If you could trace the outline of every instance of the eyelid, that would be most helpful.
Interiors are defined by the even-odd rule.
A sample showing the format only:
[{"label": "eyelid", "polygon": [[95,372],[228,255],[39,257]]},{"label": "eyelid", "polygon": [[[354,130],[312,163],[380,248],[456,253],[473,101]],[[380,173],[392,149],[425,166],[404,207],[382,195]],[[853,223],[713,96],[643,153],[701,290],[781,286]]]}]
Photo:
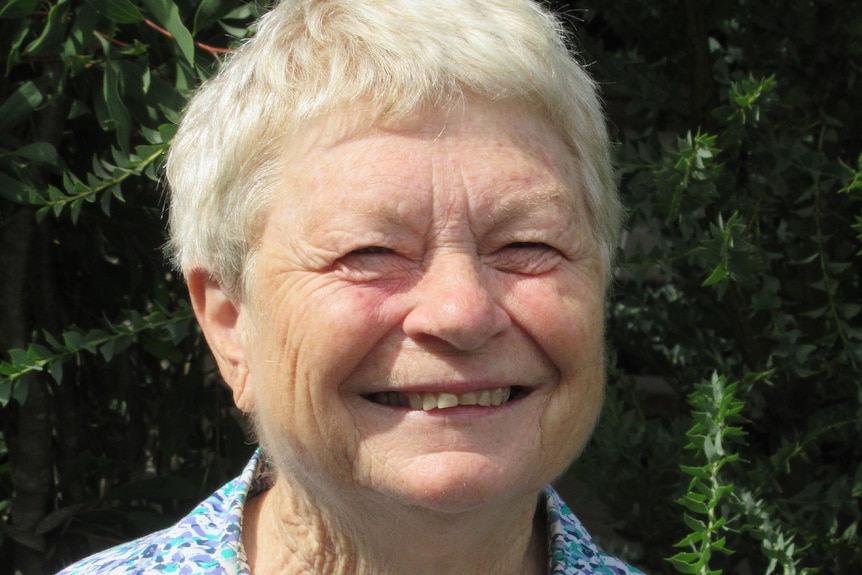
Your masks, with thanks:
[{"label": "eyelid", "polygon": [[504,245],[495,253],[491,255],[489,263],[501,271],[507,273],[522,275],[539,275],[554,270],[564,258],[563,253],[557,248],[544,242],[536,241],[515,241]]},{"label": "eyelid", "polygon": [[370,246],[359,248],[352,250],[346,254],[344,254],[348,256],[353,255],[373,255],[393,253],[395,252],[390,248],[374,245]]},{"label": "eyelid", "polygon": [[505,248],[545,248],[556,249],[546,243],[539,241],[514,241],[516,242],[511,242],[502,247]]},{"label": "eyelid", "polygon": [[338,257],[332,268],[343,280],[362,283],[391,279],[403,278],[410,270],[410,262],[395,249],[376,244],[372,244],[351,250]]},{"label": "eyelid", "polygon": [[504,250],[510,249],[513,250],[547,250],[565,256],[565,253],[563,249],[551,243],[538,240],[535,241],[527,240],[525,241],[515,241],[507,243],[499,249]]}]

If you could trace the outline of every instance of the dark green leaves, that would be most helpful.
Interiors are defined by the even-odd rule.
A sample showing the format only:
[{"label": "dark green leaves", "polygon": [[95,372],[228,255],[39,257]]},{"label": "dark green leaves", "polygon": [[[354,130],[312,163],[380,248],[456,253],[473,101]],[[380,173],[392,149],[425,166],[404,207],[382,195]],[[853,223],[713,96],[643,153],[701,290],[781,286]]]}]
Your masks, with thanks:
[{"label": "dark green leaves", "polygon": [[51,5],[46,22],[39,36],[28,45],[24,51],[27,54],[35,56],[57,51],[61,46],[65,33],[70,5],[67,0],[60,0],[55,4]]},{"label": "dark green leaves", "polygon": [[38,4],[38,0],[0,0],[0,18],[10,19],[15,18],[21,18],[30,15],[36,8]]},{"label": "dark green leaves", "polygon": [[664,167],[656,173],[657,199],[669,222],[677,221],[683,212],[689,212],[697,206],[701,206],[715,199],[717,195],[715,180],[722,169],[717,157],[720,151],[716,146],[716,136],[699,133],[693,136],[690,132],[683,138],[678,138],[674,145],[665,150]]},{"label": "dark green leaves", "polygon": [[[185,287],[168,265],[160,249],[166,240],[163,214],[162,161],[190,91],[218,65],[207,41],[223,47],[227,30],[219,19],[227,17],[238,37],[247,37],[253,9],[241,0],[194,2],[167,0],[0,0],[0,40],[4,76],[0,98],[0,262],[4,296],[0,311],[0,462],[0,513],[13,524],[14,508],[46,509],[44,516],[34,518],[36,534],[14,531],[0,536],[0,565],[11,571],[56,572],[76,554],[90,554],[105,540],[122,540],[159,527],[224,481],[244,463],[250,451],[243,431],[217,404],[230,401],[217,381],[199,334],[193,328]],[[43,503],[26,502],[27,490],[13,489],[12,476],[39,479],[51,493],[64,494],[49,513]],[[40,545],[42,567],[18,565],[11,552],[14,541]],[[138,481],[155,473],[158,478],[184,476],[175,483]],[[170,498],[160,499],[158,483],[169,485]],[[191,22],[204,47],[195,49]],[[12,455],[16,445],[26,445],[26,453]],[[33,448],[35,436],[48,439]],[[138,489],[114,489],[128,483]]]},{"label": "dark green leaves", "polygon": [[198,4],[194,19],[193,31],[193,35],[197,35],[199,31],[216,22],[230,13],[236,8],[236,3],[232,0],[201,0]]},{"label": "dark green leaves", "polygon": [[190,32],[182,22],[177,5],[172,0],[144,0],[144,4],[153,15],[157,23],[164,27],[172,35],[188,65],[194,65],[194,41]]},{"label": "dark green leaves", "polygon": [[102,95],[107,106],[107,115],[103,119],[103,127],[107,130],[114,129],[117,133],[117,142],[122,149],[128,149],[132,127],[130,114],[121,96],[121,88],[120,83],[122,75],[122,66],[117,60],[108,60],[105,64],[105,71],[102,91]]},{"label": "dark green leaves", "polygon": [[[671,562],[680,572],[825,573],[862,573],[862,545],[859,532],[862,503],[852,487],[858,475],[862,413],[862,167],[860,153],[862,82],[862,4],[847,4],[840,14],[821,11],[811,19],[802,4],[772,5],[746,0],[733,4],[686,2],[688,21],[646,0],[631,0],[624,9],[587,1],[578,42],[603,87],[616,131],[619,182],[629,214],[628,236],[609,311],[609,337],[618,359],[610,378],[613,401],[595,439],[600,450],[579,475],[588,481],[597,468],[616,471],[597,480],[596,492],[621,520],[621,530],[641,545],[644,572],[663,572],[669,566],[658,564],[675,542],[685,542]],[[746,401],[743,409],[745,437],[711,436],[705,421],[720,414],[699,409],[691,414],[679,400],[694,391],[714,401],[711,389],[691,385],[716,371],[739,383],[735,396]],[[678,402],[641,391],[639,381],[664,381]],[[701,553],[701,544],[723,540],[736,554]],[[712,519],[703,514],[723,484],[734,488],[722,496]],[[721,467],[713,487],[713,469],[704,466],[729,455],[740,458]],[[669,447],[697,443],[699,460]],[[722,519],[726,529],[701,537]],[[617,503],[634,496],[638,510]],[[684,435],[700,422],[698,438]],[[705,48],[702,60],[695,59],[695,45]],[[676,499],[681,502],[671,510],[663,503]],[[605,422],[628,433],[606,429]],[[690,24],[700,17],[702,30]],[[663,525],[661,533],[648,526]]]},{"label": "dark green leaves", "polygon": [[756,286],[764,267],[763,256],[752,242],[745,224],[742,220],[741,216],[738,212],[731,215],[726,222],[720,214],[717,223],[710,225],[710,238],[703,243],[703,254],[706,266],[713,268],[712,272],[703,282],[702,286],[708,286],[729,280],[747,286]]},{"label": "dark green leaves", "polygon": [[13,127],[27,119],[32,112],[44,101],[44,96],[43,89],[38,85],[44,82],[34,81],[27,81],[20,84],[4,102],[0,106],[0,133],[6,133]]},{"label": "dark green leaves", "polygon": [[100,14],[113,21],[122,24],[130,24],[143,20],[143,16],[138,7],[129,0],[86,0],[89,4],[93,5]]}]

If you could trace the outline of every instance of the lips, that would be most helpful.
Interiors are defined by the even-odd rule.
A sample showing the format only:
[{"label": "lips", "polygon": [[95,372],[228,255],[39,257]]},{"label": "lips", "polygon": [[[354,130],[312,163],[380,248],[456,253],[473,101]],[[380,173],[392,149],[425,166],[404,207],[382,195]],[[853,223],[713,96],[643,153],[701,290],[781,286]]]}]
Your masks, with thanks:
[{"label": "lips", "polygon": [[435,393],[431,392],[379,392],[367,395],[366,399],[381,405],[408,408],[415,411],[424,411],[439,410],[462,406],[498,407],[522,395],[524,390],[519,387],[499,387],[459,394],[444,392]]}]

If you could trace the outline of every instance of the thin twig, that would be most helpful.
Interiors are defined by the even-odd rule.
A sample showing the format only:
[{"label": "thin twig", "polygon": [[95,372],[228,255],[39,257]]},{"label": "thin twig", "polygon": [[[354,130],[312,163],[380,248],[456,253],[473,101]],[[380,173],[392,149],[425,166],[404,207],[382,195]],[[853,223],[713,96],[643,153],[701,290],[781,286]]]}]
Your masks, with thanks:
[{"label": "thin twig", "polygon": [[[194,45],[214,56],[233,53],[234,49],[216,47],[198,41],[194,41]],[[165,29],[148,19],[143,20],[148,26],[170,39],[175,40],[174,35]],[[107,35],[107,34],[97,31],[96,33],[113,44],[120,47],[128,47],[131,45],[121,41]],[[46,17],[49,13],[43,10],[38,10],[33,14]]]},{"label": "thin twig", "polygon": [[[228,48],[222,48],[211,46],[194,40],[194,45],[203,50],[215,56],[221,54],[228,54],[233,52],[233,50]],[[174,35],[170,32],[148,19],[143,19],[146,25],[170,39],[175,39]]]},{"label": "thin twig", "polygon": [[130,45],[115,38],[111,37],[104,33],[96,30],[96,34],[109,42],[114,45],[120,47],[129,47]]}]

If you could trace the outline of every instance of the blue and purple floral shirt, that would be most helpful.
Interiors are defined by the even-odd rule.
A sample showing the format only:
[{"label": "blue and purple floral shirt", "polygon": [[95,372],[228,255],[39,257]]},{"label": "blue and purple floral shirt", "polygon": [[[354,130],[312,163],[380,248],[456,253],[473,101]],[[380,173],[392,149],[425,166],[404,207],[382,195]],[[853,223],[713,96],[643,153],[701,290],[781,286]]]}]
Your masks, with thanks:
[{"label": "blue and purple floral shirt", "polygon": [[[212,575],[251,575],[241,542],[241,524],[244,506],[247,499],[270,487],[271,479],[265,459],[258,450],[240,476],[228,483],[199,505],[174,526],[95,554],[64,569],[57,575],[140,575],[158,573],[181,575],[203,574]],[[639,571],[598,548],[577,518],[552,488],[548,487],[543,493],[548,521],[549,547],[549,575],[641,575]]]}]

